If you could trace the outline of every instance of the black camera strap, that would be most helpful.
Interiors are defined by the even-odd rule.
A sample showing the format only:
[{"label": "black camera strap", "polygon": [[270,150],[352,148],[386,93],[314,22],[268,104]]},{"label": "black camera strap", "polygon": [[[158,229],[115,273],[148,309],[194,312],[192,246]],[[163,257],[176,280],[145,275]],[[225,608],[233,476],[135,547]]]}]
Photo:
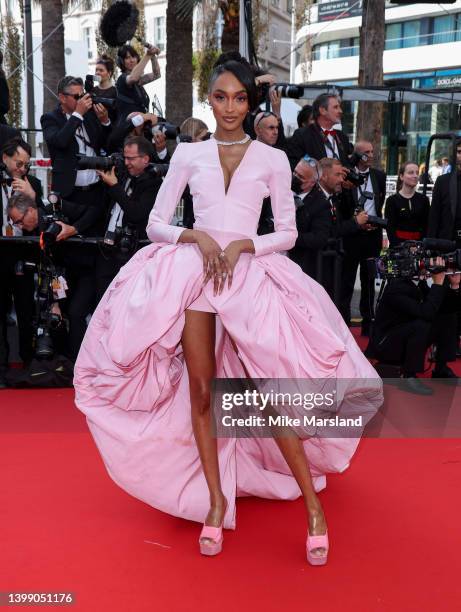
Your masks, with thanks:
[{"label": "black camera strap", "polygon": [[91,143],[86,139],[85,134],[83,130],[83,125],[80,125],[77,129],[75,133],[76,138],[80,140],[84,144],[85,148],[85,152],[86,154],[88,148],[94,151],[94,149]]}]

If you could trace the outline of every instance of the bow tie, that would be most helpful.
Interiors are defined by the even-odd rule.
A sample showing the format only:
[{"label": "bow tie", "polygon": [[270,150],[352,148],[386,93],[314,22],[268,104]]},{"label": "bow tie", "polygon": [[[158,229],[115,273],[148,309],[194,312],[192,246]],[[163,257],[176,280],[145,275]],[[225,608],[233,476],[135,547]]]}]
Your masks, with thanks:
[{"label": "bow tie", "polygon": [[324,130],[324,134],[327,136],[330,135],[335,136],[336,134],[336,130],[332,129],[334,130]]},{"label": "bow tie", "polygon": [[367,178],[369,175],[369,171],[359,171],[360,176]]}]

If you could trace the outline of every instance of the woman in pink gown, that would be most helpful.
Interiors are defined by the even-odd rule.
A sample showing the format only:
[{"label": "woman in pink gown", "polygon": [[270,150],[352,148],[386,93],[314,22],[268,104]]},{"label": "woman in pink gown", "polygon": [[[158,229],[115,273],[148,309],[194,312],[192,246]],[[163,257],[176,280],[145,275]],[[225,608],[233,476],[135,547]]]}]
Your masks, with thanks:
[{"label": "woman in pink gown", "polygon": [[[214,438],[211,429],[210,389],[214,378],[288,379],[324,379],[361,380],[359,394],[355,385],[344,386],[340,411],[361,402],[374,412],[382,401],[380,380],[361,352],[325,291],[282,253],[293,246],[297,237],[289,164],[284,153],[259,142],[247,140],[241,123],[257,99],[252,76],[245,64],[230,60],[219,65],[212,76],[209,97],[218,125],[213,139],[199,143],[178,145],[148,222],[147,233],[153,244],[139,251],[121,270],[105,294],[90,323],[75,368],[76,404],[83,411],[111,478],[131,494],[166,513],[205,523],[199,541],[202,554],[215,555],[222,549],[222,528],[235,528],[236,497],[251,495],[274,499],[294,499],[303,494],[308,520],[307,558],[314,565],[326,563],[328,548],[327,526],[317,492],[326,486],[325,473],[345,470],[359,439],[318,437]],[[194,199],[194,230],[168,225],[187,184]],[[276,232],[262,236],[255,235],[263,199],[270,195]]]}]

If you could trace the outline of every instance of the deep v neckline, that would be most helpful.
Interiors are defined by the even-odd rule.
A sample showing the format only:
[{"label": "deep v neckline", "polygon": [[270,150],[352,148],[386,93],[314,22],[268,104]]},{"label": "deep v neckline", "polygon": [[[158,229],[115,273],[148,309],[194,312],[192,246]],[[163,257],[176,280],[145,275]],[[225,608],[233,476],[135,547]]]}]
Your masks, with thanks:
[{"label": "deep v neckline", "polygon": [[219,153],[218,143],[213,139],[210,140],[214,140],[215,147],[216,153],[218,160],[218,164],[221,172],[224,195],[227,196],[231,186],[233,179],[235,175],[242,165],[248,153],[252,146],[255,141],[251,140],[250,144],[247,147],[244,154],[235,169],[231,176],[230,176],[228,185],[226,190],[225,176]]}]

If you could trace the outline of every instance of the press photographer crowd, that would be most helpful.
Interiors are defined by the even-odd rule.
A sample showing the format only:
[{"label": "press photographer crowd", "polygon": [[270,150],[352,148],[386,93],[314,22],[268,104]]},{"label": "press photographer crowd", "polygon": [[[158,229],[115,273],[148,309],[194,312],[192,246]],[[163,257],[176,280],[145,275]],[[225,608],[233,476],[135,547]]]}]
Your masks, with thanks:
[{"label": "press photographer crowd", "polygon": [[[118,49],[117,64],[121,74],[113,86],[114,65],[106,55],[97,60],[95,75],[62,77],[57,86],[57,107],[40,118],[43,134],[51,160],[51,192],[44,202],[42,184],[30,171],[32,151],[19,132],[6,125],[0,125],[2,211],[0,286],[0,387],[71,383],[72,368],[90,318],[99,301],[122,266],[147,243],[146,224],[177,141],[193,143],[211,138],[207,124],[191,116],[179,126],[172,125],[153,108],[143,85],[160,77],[157,48],[148,44],[142,57],[127,43]],[[397,367],[403,388],[412,393],[430,394],[434,391],[417,375],[425,371],[427,351],[432,345],[433,378],[457,378],[448,364],[459,356],[461,308],[460,283],[461,257],[461,139],[457,151],[457,167],[436,178],[431,201],[417,190],[420,174],[417,162],[408,160],[400,167],[396,193],[386,198],[386,174],[374,164],[373,144],[360,140],[353,145],[341,128],[341,101],[335,94],[322,94],[298,113],[298,128],[290,138],[286,137],[281,116],[282,99],[286,97],[300,98],[304,90],[295,85],[277,85],[273,76],[254,69],[260,107],[247,118],[246,132],[253,138],[285,152],[292,168],[293,205],[298,231],[296,245],[287,255],[326,289],[349,326],[357,271],[360,275],[361,335],[370,337],[366,356]],[[15,319],[23,370],[9,368],[8,328]],[[192,195],[186,187],[175,223],[193,229],[194,215]],[[270,199],[263,202],[258,234],[275,231]],[[42,376],[31,381],[31,365],[42,364]],[[375,306],[375,278],[384,280]],[[453,196],[451,173],[458,173],[458,190]],[[389,238],[390,248],[383,254],[383,229]]]}]

